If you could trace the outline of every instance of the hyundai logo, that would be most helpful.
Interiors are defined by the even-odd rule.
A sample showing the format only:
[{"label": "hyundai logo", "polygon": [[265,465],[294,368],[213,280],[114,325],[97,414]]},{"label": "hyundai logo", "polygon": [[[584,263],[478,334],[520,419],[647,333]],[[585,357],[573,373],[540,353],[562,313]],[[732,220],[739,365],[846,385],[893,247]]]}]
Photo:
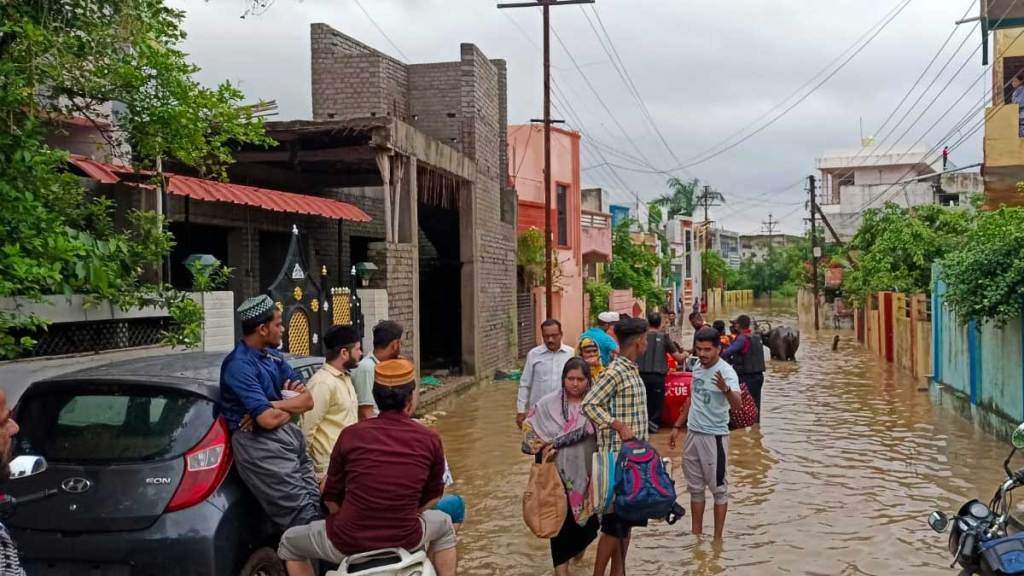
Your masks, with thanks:
[{"label": "hyundai logo", "polygon": [[78,494],[86,492],[90,489],[92,484],[88,479],[80,477],[71,477],[62,481],[60,485],[63,490],[69,493]]}]

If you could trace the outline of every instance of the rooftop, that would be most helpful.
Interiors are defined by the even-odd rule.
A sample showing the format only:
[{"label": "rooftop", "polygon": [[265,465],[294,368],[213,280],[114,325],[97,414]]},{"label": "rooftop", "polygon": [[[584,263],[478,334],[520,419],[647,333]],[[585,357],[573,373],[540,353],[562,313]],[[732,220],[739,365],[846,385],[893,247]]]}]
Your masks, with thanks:
[{"label": "rooftop", "polygon": [[821,170],[858,168],[867,167],[916,166],[919,172],[924,173],[933,171],[926,158],[931,149],[928,145],[902,146],[883,146],[875,144],[867,147],[829,150],[816,160],[816,167]]}]

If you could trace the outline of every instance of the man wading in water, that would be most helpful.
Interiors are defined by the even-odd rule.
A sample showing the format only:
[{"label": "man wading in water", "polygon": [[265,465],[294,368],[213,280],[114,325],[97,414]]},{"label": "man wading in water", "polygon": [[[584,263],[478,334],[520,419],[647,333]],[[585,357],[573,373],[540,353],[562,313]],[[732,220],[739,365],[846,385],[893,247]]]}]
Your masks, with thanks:
[{"label": "man wading in water", "polygon": [[[623,441],[635,439],[646,440],[648,436],[647,404],[644,384],[636,362],[646,352],[648,323],[641,319],[624,319],[615,324],[615,331],[620,347],[620,355],[613,360],[585,397],[582,404],[582,411],[598,429],[598,449],[603,453],[609,451],[617,455]],[[631,523],[610,512],[601,517],[601,536],[599,541],[594,576],[604,576],[606,568],[611,561],[611,576],[624,576],[625,560],[630,541],[632,526],[645,526],[647,522]]]},{"label": "man wading in water", "polygon": [[714,499],[714,536],[716,541],[722,540],[728,504],[727,461],[729,433],[729,410],[741,410],[740,384],[736,373],[730,365],[720,358],[720,341],[718,332],[709,326],[697,331],[695,338],[697,355],[701,363],[693,369],[692,393],[675,424],[669,444],[674,449],[684,426],[688,429],[683,448],[683,468],[691,498],[691,517],[693,534],[702,534],[706,492],[709,488]]}]

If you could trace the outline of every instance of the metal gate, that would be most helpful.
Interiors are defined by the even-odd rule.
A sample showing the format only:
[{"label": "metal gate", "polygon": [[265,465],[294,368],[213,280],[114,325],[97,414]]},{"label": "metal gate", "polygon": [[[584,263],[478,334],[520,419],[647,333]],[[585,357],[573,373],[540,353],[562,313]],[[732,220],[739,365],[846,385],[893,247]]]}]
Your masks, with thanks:
[{"label": "metal gate", "polygon": [[293,226],[291,239],[283,267],[270,287],[268,293],[282,312],[285,329],[283,351],[296,356],[323,355],[321,336],[326,329],[333,324],[355,326],[361,338],[364,332],[364,323],[360,301],[356,292],[355,271],[353,267],[350,277],[351,287],[327,287],[327,266],[321,268],[319,281],[314,273],[310,273],[304,252],[300,247],[298,227]]},{"label": "metal gate", "polygon": [[536,345],[535,338],[535,316],[533,308],[533,300],[530,292],[521,293],[517,293],[517,312],[518,334],[518,354],[521,359]]}]

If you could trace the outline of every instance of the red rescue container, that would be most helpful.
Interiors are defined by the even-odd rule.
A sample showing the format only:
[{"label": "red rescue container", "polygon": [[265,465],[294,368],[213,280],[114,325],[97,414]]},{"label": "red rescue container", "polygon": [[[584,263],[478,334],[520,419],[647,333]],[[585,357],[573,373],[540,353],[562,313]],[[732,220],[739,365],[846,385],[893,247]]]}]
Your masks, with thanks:
[{"label": "red rescue container", "polygon": [[661,419],[661,425],[669,427],[673,426],[678,418],[684,403],[690,394],[692,379],[692,372],[669,372],[666,377],[665,396]]}]

